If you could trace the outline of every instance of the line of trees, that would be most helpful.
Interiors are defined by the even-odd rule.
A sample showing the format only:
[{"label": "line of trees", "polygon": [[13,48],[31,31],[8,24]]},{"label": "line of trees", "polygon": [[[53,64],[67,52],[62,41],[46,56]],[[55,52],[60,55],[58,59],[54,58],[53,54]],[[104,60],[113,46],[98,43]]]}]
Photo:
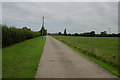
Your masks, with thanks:
[{"label": "line of trees", "polygon": [[0,25],[1,28],[2,26],[2,47],[5,47],[19,42],[29,39],[39,36],[40,36],[40,33],[39,32],[35,32],[25,29],[27,30],[21,29],[20,29],[13,27],[13,26],[8,28],[8,26],[6,25]]},{"label": "line of trees", "polygon": [[[108,34],[106,33],[108,32],[104,31],[99,34],[95,34],[95,31],[91,31],[92,32],[81,33],[79,34],[77,33],[71,35],[75,36],[79,36],[90,37],[119,37],[120,36],[120,32],[119,34]],[[68,33],[68,35],[69,35],[69,34]]]},{"label": "line of trees", "polygon": [[68,33],[68,35],[65,28],[63,35],[62,32],[59,32],[51,35],[65,36],[77,36],[90,37],[120,37],[120,33],[116,34],[112,33],[114,34],[108,34],[106,33],[108,32],[104,31],[99,34],[96,34],[95,31],[88,32],[80,33],[73,33],[75,34]]}]

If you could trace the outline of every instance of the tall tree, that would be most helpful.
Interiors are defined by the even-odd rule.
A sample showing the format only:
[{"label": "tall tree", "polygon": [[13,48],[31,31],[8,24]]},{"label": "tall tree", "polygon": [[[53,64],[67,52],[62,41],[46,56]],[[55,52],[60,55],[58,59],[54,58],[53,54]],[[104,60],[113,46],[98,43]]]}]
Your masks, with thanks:
[{"label": "tall tree", "polygon": [[91,37],[95,37],[95,31],[91,31],[90,34]]},{"label": "tall tree", "polygon": [[66,29],[66,27],[64,31],[64,36],[67,36]]}]

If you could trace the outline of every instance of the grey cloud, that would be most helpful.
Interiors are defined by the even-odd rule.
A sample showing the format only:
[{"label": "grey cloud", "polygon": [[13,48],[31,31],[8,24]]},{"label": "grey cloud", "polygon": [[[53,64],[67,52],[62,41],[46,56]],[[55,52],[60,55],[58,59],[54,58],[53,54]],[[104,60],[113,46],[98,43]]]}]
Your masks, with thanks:
[{"label": "grey cloud", "polygon": [[[101,31],[106,30],[108,30],[108,27],[111,27],[112,29],[111,33],[112,32],[117,33],[118,29],[117,21],[118,15],[118,11],[117,13],[118,7],[117,2],[77,2],[79,3],[73,2],[46,2],[48,3],[42,2],[25,2],[12,3],[7,2],[9,3],[4,2],[3,5],[3,21],[9,21],[7,22],[13,21],[15,25],[16,24],[16,20],[21,22],[21,24],[26,22],[25,21],[29,22],[27,23],[36,22],[41,22],[42,18],[42,16],[45,16],[45,22],[51,24],[58,24],[67,25],[68,30],[73,33],[74,32],[84,32],[94,30],[98,33]],[[54,25],[54,29],[52,29],[51,31],[52,26],[53,25],[47,25],[49,33],[50,32],[57,32],[62,29],[61,28],[56,26],[56,28]],[[69,28],[69,26],[73,26]],[[65,28],[63,27],[62,27],[63,29]]]}]

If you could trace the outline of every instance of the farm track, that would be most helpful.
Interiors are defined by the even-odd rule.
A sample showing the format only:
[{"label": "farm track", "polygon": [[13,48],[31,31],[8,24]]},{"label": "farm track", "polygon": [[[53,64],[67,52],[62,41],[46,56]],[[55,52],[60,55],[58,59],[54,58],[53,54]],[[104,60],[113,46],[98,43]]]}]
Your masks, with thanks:
[{"label": "farm track", "polygon": [[115,76],[96,64],[84,57],[80,54],[76,52],[67,46],[55,39],[49,36],[47,36],[45,45],[44,50],[42,54],[42,56],[39,64],[37,73],[36,74],[36,78],[114,78],[117,76]]}]

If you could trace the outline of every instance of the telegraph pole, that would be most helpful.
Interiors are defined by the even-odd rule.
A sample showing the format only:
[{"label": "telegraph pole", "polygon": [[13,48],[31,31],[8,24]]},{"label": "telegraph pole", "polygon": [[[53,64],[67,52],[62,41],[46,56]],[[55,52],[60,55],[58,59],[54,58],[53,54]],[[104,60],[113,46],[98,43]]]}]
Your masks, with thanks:
[{"label": "telegraph pole", "polygon": [[42,26],[42,38],[43,40],[43,35],[44,23],[44,17],[43,15]]}]

